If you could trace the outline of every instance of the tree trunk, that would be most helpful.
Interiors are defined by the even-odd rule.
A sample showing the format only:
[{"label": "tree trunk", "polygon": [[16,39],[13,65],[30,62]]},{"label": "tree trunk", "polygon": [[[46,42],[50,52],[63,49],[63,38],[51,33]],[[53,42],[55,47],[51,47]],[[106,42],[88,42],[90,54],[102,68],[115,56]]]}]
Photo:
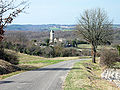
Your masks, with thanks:
[{"label": "tree trunk", "polygon": [[92,62],[95,63],[96,63],[96,49],[94,45],[92,45],[92,52],[93,50],[92,57]]}]

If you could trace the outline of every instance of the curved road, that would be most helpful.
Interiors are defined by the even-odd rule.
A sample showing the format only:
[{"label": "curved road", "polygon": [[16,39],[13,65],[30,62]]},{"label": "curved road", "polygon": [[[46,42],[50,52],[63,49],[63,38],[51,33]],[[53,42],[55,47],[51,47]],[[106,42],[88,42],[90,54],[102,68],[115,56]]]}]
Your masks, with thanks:
[{"label": "curved road", "polygon": [[62,90],[62,85],[68,72],[70,71],[68,70],[71,70],[74,63],[79,61],[82,60],[88,60],[86,59],[80,59],[78,60],[74,60],[66,61],[51,65],[35,70],[31,71],[29,71],[16,75],[0,81],[0,90]]}]

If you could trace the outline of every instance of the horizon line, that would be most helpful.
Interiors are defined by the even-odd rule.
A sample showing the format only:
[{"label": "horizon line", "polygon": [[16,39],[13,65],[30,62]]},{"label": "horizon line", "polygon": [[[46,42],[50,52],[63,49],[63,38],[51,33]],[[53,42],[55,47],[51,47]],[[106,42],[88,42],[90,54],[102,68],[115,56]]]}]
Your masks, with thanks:
[{"label": "horizon line", "polygon": [[[11,24],[7,26],[14,25],[51,25],[55,24],[56,25],[77,25],[75,24],[58,24],[52,23],[54,24]],[[112,25],[120,25],[120,23],[115,23]]]}]

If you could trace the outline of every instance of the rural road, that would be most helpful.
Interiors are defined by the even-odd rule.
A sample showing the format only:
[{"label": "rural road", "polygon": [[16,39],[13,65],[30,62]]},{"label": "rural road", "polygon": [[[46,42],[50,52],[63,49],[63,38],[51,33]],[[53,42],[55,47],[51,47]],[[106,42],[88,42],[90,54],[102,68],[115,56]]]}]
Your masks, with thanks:
[{"label": "rural road", "polygon": [[88,60],[86,59],[80,59],[78,60],[74,60],[66,61],[51,65],[35,70],[31,71],[29,71],[16,75],[13,76],[6,79],[0,81],[0,90],[62,90],[62,85],[68,72],[71,70],[74,63],[79,61],[82,60]]}]

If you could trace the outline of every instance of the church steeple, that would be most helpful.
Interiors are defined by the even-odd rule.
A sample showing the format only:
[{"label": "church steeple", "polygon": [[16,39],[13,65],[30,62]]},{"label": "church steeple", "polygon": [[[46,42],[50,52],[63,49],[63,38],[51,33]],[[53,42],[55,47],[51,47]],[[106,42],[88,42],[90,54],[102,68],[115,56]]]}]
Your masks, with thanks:
[{"label": "church steeple", "polygon": [[54,31],[52,29],[50,32],[50,43],[54,43]]}]

